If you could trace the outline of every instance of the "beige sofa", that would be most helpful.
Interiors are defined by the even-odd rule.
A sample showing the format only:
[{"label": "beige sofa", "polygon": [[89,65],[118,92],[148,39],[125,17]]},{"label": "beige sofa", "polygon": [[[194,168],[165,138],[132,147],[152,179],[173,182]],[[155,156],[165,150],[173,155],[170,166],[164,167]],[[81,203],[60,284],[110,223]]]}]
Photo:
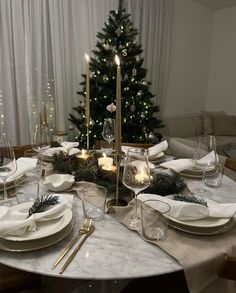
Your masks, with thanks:
[{"label": "beige sofa", "polygon": [[169,146],[167,153],[171,155],[188,157],[192,157],[195,149],[197,141],[199,136],[205,134],[213,134],[216,138],[217,152],[224,155],[224,149],[231,143],[236,143],[236,117],[231,115],[227,115],[224,111],[210,112],[203,111],[200,113],[196,113],[185,115],[171,116],[162,118],[165,126],[164,128],[158,129],[159,131],[168,142]]}]

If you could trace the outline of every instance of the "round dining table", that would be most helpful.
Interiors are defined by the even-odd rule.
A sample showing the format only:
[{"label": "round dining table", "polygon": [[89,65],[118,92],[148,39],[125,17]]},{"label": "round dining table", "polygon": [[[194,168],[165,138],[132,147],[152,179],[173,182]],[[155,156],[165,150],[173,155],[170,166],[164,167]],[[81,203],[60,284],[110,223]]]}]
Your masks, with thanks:
[{"label": "round dining table", "polygon": [[60,269],[65,261],[63,261],[52,271],[53,264],[70,240],[77,234],[84,220],[82,206],[82,201],[74,194],[73,207],[73,213],[75,222],[73,230],[69,235],[59,242],[44,248],[30,251],[20,251],[16,252],[10,251],[0,251],[0,263],[14,268],[47,276],[61,278],[96,280],[109,280],[128,279],[154,276],[183,270],[177,261],[162,250],[155,244],[149,243],[142,239],[138,233],[130,230],[125,226],[117,221],[113,215],[106,214],[104,220],[93,222],[95,229],[94,233],[88,238],[74,259],[63,273],[59,274]]}]

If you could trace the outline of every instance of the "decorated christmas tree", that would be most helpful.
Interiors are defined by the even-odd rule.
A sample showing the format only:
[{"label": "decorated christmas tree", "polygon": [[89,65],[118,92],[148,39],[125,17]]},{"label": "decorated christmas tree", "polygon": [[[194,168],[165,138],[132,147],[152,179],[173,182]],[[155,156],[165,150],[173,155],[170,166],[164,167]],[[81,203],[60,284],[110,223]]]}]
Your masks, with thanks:
[{"label": "decorated christmas tree", "polygon": [[[96,50],[93,50],[94,57],[90,58],[90,145],[92,145],[98,140],[102,139],[102,133],[104,118],[115,118],[116,90],[116,70],[115,55],[118,55],[121,65],[121,73],[122,77],[121,86],[121,93],[122,99],[121,104],[122,126],[122,142],[138,143],[155,142],[157,139],[155,132],[157,128],[162,127],[161,120],[157,118],[153,115],[159,111],[159,107],[153,105],[152,99],[154,96],[149,90],[150,82],[145,80],[147,71],[143,66],[144,59],[141,56],[143,51],[140,45],[136,41],[137,31],[130,20],[130,15],[126,13],[125,9],[119,8],[118,10],[110,11],[105,27],[97,35],[98,40],[96,46]],[[86,141],[85,104],[84,102],[80,102],[79,106],[72,109],[76,111],[76,115],[71,114],[69,119],[79,130],[79,135],[80,145],[85,145]],[[82,90],[78,94],[84,97],[86,96],[86,75],[82,74],[85,81],[81,82]]]}]

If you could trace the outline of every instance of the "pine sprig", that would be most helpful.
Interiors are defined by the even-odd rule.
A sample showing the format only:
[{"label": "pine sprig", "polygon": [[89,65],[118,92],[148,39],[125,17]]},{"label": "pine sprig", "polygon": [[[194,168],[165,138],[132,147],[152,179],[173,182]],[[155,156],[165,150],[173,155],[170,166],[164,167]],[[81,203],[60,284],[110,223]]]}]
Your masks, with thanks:
[{"label": "pine sprig", "polygon": [[40,213],[46,211],[50,206],[54,206],[58,204],[59,202],[59,196],[57,195],[48,195],[44,196],[39,197],[41,198],[36,198],[32,206],[29,210],[28,217],[35,213]]},{"label": "pine sprig", "polygon": [[192,194],[188,194],[178,193],[180,194],[175,194],[174,196],[174,200],[186,202],[199,204],[203,205],[207,207],[208,206],[206,200],[204,198],[197,196],[196,196]]}]

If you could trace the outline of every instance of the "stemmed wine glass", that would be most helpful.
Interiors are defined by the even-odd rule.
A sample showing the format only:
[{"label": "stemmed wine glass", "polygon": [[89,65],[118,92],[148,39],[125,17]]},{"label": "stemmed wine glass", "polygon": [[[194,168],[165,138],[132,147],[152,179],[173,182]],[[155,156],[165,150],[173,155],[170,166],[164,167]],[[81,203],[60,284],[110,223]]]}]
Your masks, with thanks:
[{"label": "stemmed wine glass", "polygon": [[111,143],[115,138],[115,119],[109,118],[105,118],[104,121],[102,135],[104,139],[105,140],[107,141],[109,146],[109,150],[112,149],[111,144]]},{"label": "stemmed wine glass", "polygon": [[38,154],[38,166],[39,166],[36,171],[38,179],[38,196],[39,194],[40,178],[42,175],[42,154],[48,149],[49,149],[51,144],[50,135],[49,129],[46,123],[42,123],[44,124],[36,124],[33,132],[32,139],[32,147]]},{"label": "stemmed wine glass", "polygon": [[135,205],[134,214],[131,215],[129,225],[132,228],[137,228],[138,221],[137,208],[137,197],[140,192],[145,189],[150,185],[150,170],[148,160],[148,153],[146,149],[139,148],[129,148],[127,154],[123,175],[123,184],[134,192],[135,196]]},{"label": "stemmed wine glass", "polygon": [[16,163],[14,151],[10,141],[5,138],[4,138],[0,140],[0,176],[3,182],[4,195],[3,199],[6,200],[7,198],[6,182],[9,177],[14,173],[16,172]]},{"label": "stemmed wine glass", "polygon": [[210,191],[205,189],[204,186],[204,173],[214,168],[215,164],[217,163],[218,159],[216,151],[216,144],[215,137],[211,135],[207,135],[203,136],[200,136],[198,142],[197,147],[195,151],[193,160],[195,168],[201,170],[202,172],[202,185],[200,188],[196,188],[192,191],[201,195],[206,195],[211,193]]}]

